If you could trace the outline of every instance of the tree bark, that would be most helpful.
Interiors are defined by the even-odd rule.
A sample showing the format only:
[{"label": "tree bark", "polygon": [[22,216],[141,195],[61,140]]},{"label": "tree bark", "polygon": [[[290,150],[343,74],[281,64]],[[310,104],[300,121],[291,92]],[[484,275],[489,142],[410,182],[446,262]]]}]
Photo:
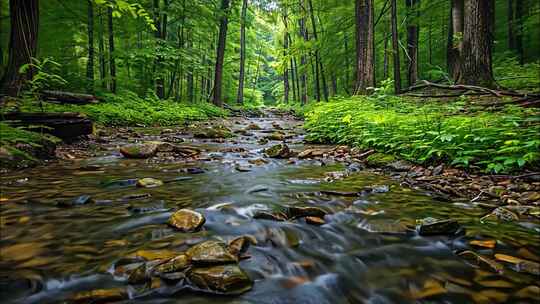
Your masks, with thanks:
[{"label": "tree bark", "polygon": [[106,69],[105,54],[104,39],[103,37],[104,33],[103,12],[101,8],[98,8],[99,23],[98,34],[98,44],[99,58],[98,56],[99,62],[99,74],[100,78],[101,86],[104,90],[106,87]]},{"label": "tree bark", "polygon": [[114,40],[113,23],[112,8],[108,6],[107,11],[108,18],[109,44],[109,53],[110,75],[111,79],[110,86],[110,90],[112,93],[116,93],[117,89],[116,75],[115,54],[114,55],[115,49]]},{"label": "tree bark", "polygon": [[459,67],[461,59],[461,54],[463,47],[464,14],[464,0],[452,0],[451,3],[450,20],[450,24],[448,32],[447,51],[447,69],[451,79],[456,83],[459,78],[460,69]]},{"label": "tree bark", "polygon": [[[163,38],[163,30],[164,30],[162,22],[162,15],[160,9],[160,0],[154,0],[153,2],[154,20],[154,24],[156,28],[156,32],[154,34],[156,41],[157,48],[156,51],[159,51],[160,45]],[[154,70],[156,71],[155,86],[156,94],[159,99],[163,99],[165,94],[164,85],[164,81],[162,77],[162,63],[163,59],[161,56],[157,56],[155,60],[155,65]]]},{"label": "tree bark", "polygon": [[375,87],[374,74],[375,73],[374,66],[374,13],[373,0],[355,0],[356,42],[356,82],[354,92],[354,94],[368,94],[368,87]]},{"label": "tree bark", "polygon": [[221,0],[221,14],[219,31],[218,42],[215,67],[213,103],[217,106],[221,107],[223,105],[222,94],[222,86],[223,64],[226,46],[226,40],[228,25],[228,20],[229,0]]},{"label": "tree bark", "polygon": [[[328,96],[327,89],[325,92],[325,78],[322,74],[324,69],[322,64],[320,55],[319,46],[317,45],[314,53],[315,57],[315,79],[316,89],[317,101],[321,101],[321,88],[323,91],[324,97],[327,102]],[[318,37],[316,21],[313,6],[313,0],[308,0],[308,6],[312,28],[313,33],[312,34],[313,38],[317,43]],[[322,88],[321,86],[322,83]]]},{"label": "tree bark", "polygon": [[391,22],[392,40],[393,56],[394,88],[395,94],[399,94],[401,90],[401,81],[400,66],[399,43],[398,39],[399,39],[398,35],[397,20],[397,5],[396,0],[391,0]]},{"label": "tree bark", "polygon": [[240,62],[239,81],[237,95],[237,104],[243,104],[244,92],[245,70],[246,46],[246,38],[245,40],[246,32],[246,17],[248,2],[248,0],[243,0],[242,4],[240,26]]},{"label": "tree bark", "polygon": [[411,86],[417,82],[418,78],[418,51],[419,29],[418,25],[419,17],[419,0],[406,0],[406,4],[408,12],[407,22],[407,38],[408,60],[408,71],[407,75],[408,85]]},{"label": "tree bark", "polygon": [[[303,53],[301,56],[301,62],[300,62],[302,70],[302,74],[300,78],[301,84],[301,100],[302,104],[307,104],[308,100],[307,76],[307,59],[305,54]],[[305,18],[303,12],[301,12],[302,16],[299,20],[299,27],[300,35],[306,42],[309,41],[307,30],[305,26]],[[301,3],[303,3],[303,0],[302,1]]]},{"label": "tree bark", "polygon": [[493,87],[495,84],[493,77],[492,68],[493,18],[494,0],[466,0],[465,5],[462,58],[460,66],[460,75],[458,83],[463,84],[487,87]]},{"label": "tree bark", "polygon": [[386,80],[388,77],[389,65],[388,46],[388,42],[390,37],[389,32],[390,27],[390,23],[387,21],[386,23],[385,21],[384,44],[384,48],[383,67],[383,78]]},{"label": "tree bark", "polygon": [[[288,37],[288,19],[287,10],[286,6],[283,10],[283,19],[284,29],[283,45],[284,49],[283,54],[284,57],[288,56],[288,48],[289,44]],[[289,89],[290,91],[289,82],[289,73],[288,64],[287,60],[285,60],[283,72],[284,97],[284,101],[287,105],[289,102]]]},{"label": "tree bark", "polygon": [[38,39],[39,25],[39,0],[9,0],[10,12],[10,18],[11,30],[10,34],[8,62],[5,73],[1,82],[1,91],[7,95],[12,96],[18,96],[25,82],[32,79],[34,71],[31,67],[24,73],[19,73],[20,68],[24,65],[31,63],[31,59],[36,56]]},{"label": "tree bark", "polygon": [[522,37],[523,35],[523,0],[508,0],[508,46],[510,50],[517,54],[520,64],[524,63],[524,57]]},{"label": "tree bark", "polygon": [[88,41],[88,56],[86,76],[88,81],[87,86],[87,93],[94,93],[94,19],[93,4],[92,0],[88,0]]}]

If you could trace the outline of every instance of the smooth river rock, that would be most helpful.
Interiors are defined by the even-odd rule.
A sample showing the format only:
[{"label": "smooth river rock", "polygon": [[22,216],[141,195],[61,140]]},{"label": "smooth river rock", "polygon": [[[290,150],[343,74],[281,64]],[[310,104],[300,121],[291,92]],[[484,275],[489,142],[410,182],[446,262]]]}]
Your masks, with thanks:
[{"label": "smooth river rock", "polygon": [[222,265],[203,268],[194,268],[188,273],[188,277],[191,283],[197,288],[208,292],[221,294],[236,295],[249,291],[252,287],[253,283],[246,273],[236,265]]},{"label": "smooth river rock", "polygon": [[423,219],[418,229],[419,234],[424,236],[441,235],[452,235],[456,233],[460,228],[459,223],[455,220],[449,219],[443,220],[439,220],[431,218]]},{"label": "smooth river rock", "polygon": [[193,264],[203,265],[220,264],[235,263],[237,262],[237,258],[229,252],[229,251],[225,243],[211,240],[200,243],[188,249],[186,253],[189,258]]},{"label": "smooth river rock", "polygon": [[168,221],[168,224],[178,230],[185,232],[192,232],[197,231],[203,226],[205,222],[205,217],[201,213],[188,209],[181,209],[172,214]]},{"label": "smooth river rock", "polygon": [[285,158],[289,157],[291,153],[289,147],[285,144],[278,144],[266,149],[265,150],[264,152],[269,156],[267,157],[276,158]]},{"label": "smooth river rock", "polygon": [[128,158],[143,159],[153,157],[158,151],[158,145],[154,143],[147,143],[143,144],[135,144],[123,146],[120,150],[120,152],[124,157]]}]

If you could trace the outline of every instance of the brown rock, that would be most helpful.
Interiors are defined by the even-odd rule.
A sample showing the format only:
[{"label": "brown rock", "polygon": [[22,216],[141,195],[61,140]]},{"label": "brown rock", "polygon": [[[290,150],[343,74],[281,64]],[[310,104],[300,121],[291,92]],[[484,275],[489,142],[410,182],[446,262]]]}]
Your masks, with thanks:
[{"label": "brown rock", "polygon": [[198,230],[205,224],[205,219],[203,215],[195,211],[188,209],[181,209],[173,214],[169,219],[168,224],[173,227],[183,232],[193,232]]},{"label": "brown rock", "polygon": [[306,222],[307,223],[313,225],[321,225],[325,224],[325,220],[323,218],[317,217],[309,216],[305,218]]},{"label": "brown rock", "polygon": [[223,266],[218,266],[203,268],[194,268],[188,273],[188,277],[191,283],[198,288],[208,292],[222,294],[237,295],[249,291],[252,287],[253,283],[249,277],[236,265],[221,265]]},{"label": "brown rock", "polygon": [[203,265],[236,263],[238,259],[229,252],[226,245],[224,243],[217,241],[205,241],[194,246],[188,249],[186,253],[189,258],[193,264]]}]

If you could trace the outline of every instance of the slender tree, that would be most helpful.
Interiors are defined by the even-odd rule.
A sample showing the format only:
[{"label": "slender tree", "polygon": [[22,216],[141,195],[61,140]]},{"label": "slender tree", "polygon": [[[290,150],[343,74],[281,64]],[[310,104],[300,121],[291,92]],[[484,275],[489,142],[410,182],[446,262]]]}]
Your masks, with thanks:
[{"label": "slender tree", "polygon": [[406,0],[406,5],[408,13],[407,20],[407,42],[408,62],[407,77],[408,85],[410,86],[414,85],[417,81],[418,77],[418,53],[419,31],[418,23],[419,19],[419,4],[420,0]]},{"label": "slender tree", "polygon": [[456,82],[459,78],[460,69],[459,66],[461,59],[461,54],[463,46],[464,15],[464,0],[452,0],[451,3],[450,20],[450,24],[448,32],[447,53],[447,66],[448,72],[452,80]]},{"label": "slender tree", "polygon": [[104,30],[103,13],[102,9],[98,7],[99,24],[98,31],[98,49],[99,55],[98,54],[99,65],[99,74],[100,78],[101,86],[104,90],[106,87],[106,70],[107,72],[105,57],[104,34]]},{"label": "slender tree", "polygon": [[86,74],[88,83],[87,86],[87,92],[92,93],[94,92],[94,15],[93,4],[92,0],[88,0],[88,41],[88,53],[87,70]]},{"label": "slender tree", "polygon": [[[307,59],[305,53],[302,53],[301,58],[301,67],[302,73],[300,78],[301,84],[301,100],[302,104],[307,104],[308,100],[307,75]],[[300,36],[304,39],[305,43],[309,41],[309,37],[305,24],[305,12],[303,4],[304,0],[301,0],[300,5],[301,3],[301,17],[298,22],[299,22],[299,30]]]},{"label": "slender tree", "polygon": [[391,0],[391,21],[392,43],[393,54],[394,86],[394,90],[397,95],[401,92],[401,79],[400,66],[399,43],[398,38],[397,15],[397,5],[396,0]]},{"label": "slender tree", "polygon": [[240,27],[241,25],[240,34],[240,63],[239,78],[239,82],[237,94],[237,104],[243,104],[244,92],[245,69],[246,53],[246,38],[245,40],[246,32],[246,16],[248,4],[248,0],[243,0],[242,5],[241,12]]},{"label": "slender tree", "polygon": [[[288,14],[287,9],[285,6],[283,9],[283,22],[285,30],[284,32],[283,43],[283,56],[286,57],[290,54],[288,54],[289,39],[288,34],[289,36],[288,29]],[[283,74],[284,94],[284,102],[287,103],[289,102],[289,92],[290,88],[289,83],[289,75],[288,62],[286,59],[284,62]]]},{"label": "slender tree", "polygon": [[116,72],[115,55],[114,35],[113,26],[113,11],[111,7],[108,7],[107,10],[108,19],[109,41],[109,55],[110,75],[111,79],[110,84],[110,91],[116,94],[117,88]]},{"label": "slender tree", "polygon": [[507,10],[508,16],[508,48],[517,54],[521,65],[524,63],[524,54],[522,37],[523,35],[523,4],[524,0],[508,0],[508,6]]},{"label": "slender tree", "polygon": [[463,44],[460,72],[458,83],[472,85],[476,85],[488,87],[492,87],[495,85],[493,77],[492,66],[493,20],[494,0],[466,0],[465,4]]},{"label": "slender tree", "polygon": [[228,25],[228,20],[229,0],[221,0],[221,13],[219,30],[218,43],[216,51],[216,58],[214,74],[214,82],[213,103],[216,105],[221,107],[223,105],[222,94],[222,88],[223,66],[225,52],[226,46],[226,40]]},{"label": "slender tree", "polygon": [[375,87],[374,50],[374,37],[373,0],[355,0],[355,7],[356,33],[356,80],[355,87],[353,91],[356,94],[368,94],[368,87]]},{"label": "slender tree", "polygon": [[20,69],[23,65],[31,63],[31,59],[36,56],[38,40],[39,24],[39,0],[9,0],[11,32],[10,33],[8,61],[6,69],[1,82],[1,91],[10,96],[18,96],[24,83],[32,78],[34,70],[30,68],[24,73],[20,73]]}]

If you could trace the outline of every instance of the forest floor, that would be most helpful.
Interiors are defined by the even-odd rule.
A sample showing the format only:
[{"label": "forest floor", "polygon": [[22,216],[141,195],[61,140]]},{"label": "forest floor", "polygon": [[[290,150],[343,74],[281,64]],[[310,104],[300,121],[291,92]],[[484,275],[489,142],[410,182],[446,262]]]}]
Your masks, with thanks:
[{"label": "forest floor", "polygon": [[[250,303],[265,303],[294,298],[299,302],[307,302],[316,295],[318,303],[355,302],[381,297],[410,303],[423,299],[451,302],[502,303],[509,299],[537,300],[535,278],[540,272],[539,240],[535,238],[540,228],[538,207],[531,204],[538,192],[539,183],[531,176],[518,177],[478,175],[445,166],[424,167],[401,160],[379,157],[371,150],[332,145],[306,144],[302,121],[282,112],[267,111],[263,117],[240,116],[169,127],[104,127],[87,140],[61,145],[56,150],[58,159],[39,167],[2,174],[2,250],[9,265],[4,285],[13,286],[30,279],[32,290],[21,289],[5,298],[28,297],[28,303],[48,303],[67,298],[98,302],[129,297],[143,297],[151,301],[174,294],[194,303],[203,303],[209,299],[204,293],[244,294],[240,298]],[[235,263],[208,269],[196,265],[186,271],[169,273],[156,266],[185,251],[196,256],[195,248],[211,258],[228,242],[229,251],[237,247],[239,271]],[[203,229],[195,232],[171,230],[172,211],[180,208],[193,209]],[[204,294],[184,291],[187,286]],[[51,284],[66,279],[70,284]],[[138,273],[140,267],[154,270]],[[223,303],[235,302],[223,297]]]}]

